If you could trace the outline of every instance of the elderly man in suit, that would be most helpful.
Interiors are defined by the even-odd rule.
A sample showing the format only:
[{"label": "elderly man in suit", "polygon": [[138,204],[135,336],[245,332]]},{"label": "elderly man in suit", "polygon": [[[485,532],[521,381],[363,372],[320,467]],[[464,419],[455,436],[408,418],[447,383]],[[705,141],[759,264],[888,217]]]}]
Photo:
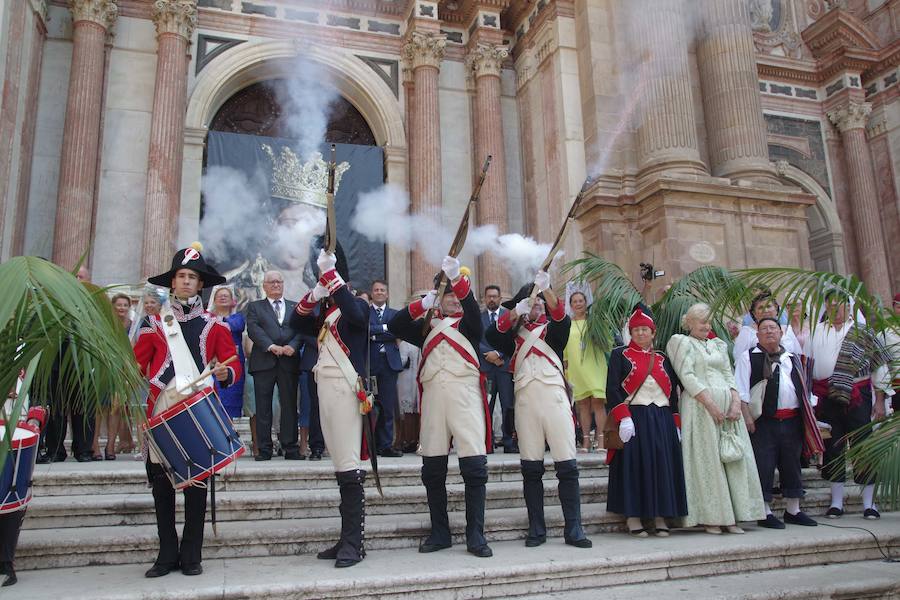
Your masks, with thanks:
[{"label": "elderly man in suit", "polygon": [[370,341],[369,348],[370,374],[377,378],[377,393],[376,402],[379,406],[379,411],[375,434],[378,455],[386,457],[402,457],[403,451],[393,448],[395,415],[398,409],[398,400],[397,383],[398,373],[403,370],[403,366],[396,337],[388,331],[387,324],[397,311],[388,307],[388,285],[382,280],[374,280],[371,290],[371,303],[369,318]]},{"label": "elderly man in suit", "polygon": [[[492,415],[498,395],[501,403],[502,442],[504,449],[504,453],[518,453],[518,447],[514,435],[515,431],[514,414],[514,390],[512,376],[509,370],[509,357],[504,355],[482,338],[479,351],[480,355],[480,370],[489,382],[490,397],[489,410]],[[507,311],[501,305],[501,289],[495,285],[488,285],[484,291],[484,303],[485,309],[481,313],[482,324],[485,331],[498,322],[500,317]]]},{"label": "elderly man in suit", "polygon": [[249,372],[253,374],[257,409],[256,428],[258,451],[256,461],[270,460],[272,456],[272,402],[274,387],[278,386],[281,409],[279,440],[286,460],[301,460],[298,444],[298,406],[297,402],[300,362],[299,350],[302,343],[300,333],[290,326],[290,317],[297,303],[283,298],[284,277],[279,271],[269,271],[264,274],[263,288],[267,298],[249,303],[246,310],[247,332],[254,345],[249,360]]}]

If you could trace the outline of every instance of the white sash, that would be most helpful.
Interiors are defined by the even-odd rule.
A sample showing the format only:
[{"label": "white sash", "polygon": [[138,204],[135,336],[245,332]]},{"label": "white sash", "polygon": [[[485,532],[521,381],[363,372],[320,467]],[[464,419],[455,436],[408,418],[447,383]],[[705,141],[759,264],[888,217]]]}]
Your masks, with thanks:
[{"label": "white sash", "polygon": [[533,348],[544,354],[562,375],[564,373],[562,364],[559,359],[556,353],[541,337],[542,332],[547,329],[548,324],[543,324],[528,332],[528,336],[524,336],[524,341],[517,353],[516,363],[517,367],[523,363],[525,359]]},{"label": "white sash", "polygon": [[461,319],[460,317],[447,317],[443,319],[437,320],[435,325],[424,341],[423,345],[423,349],[428,347],[429,345],[437,336],[442,334],[457,344],[473,359],[475,364],[479,363],[477,354],[471,343],[459,330],[454,327]]},{"label": "white sash", "polygon": [[337,365],[353,391],[359,391],[359,376],[349,357],[341,347],[331,330],[331,328],[341,316],[341,309],[336,309],[326,317],[324,325],[325,334],[320,343],[320,354],[323,350],[327,351]]}]

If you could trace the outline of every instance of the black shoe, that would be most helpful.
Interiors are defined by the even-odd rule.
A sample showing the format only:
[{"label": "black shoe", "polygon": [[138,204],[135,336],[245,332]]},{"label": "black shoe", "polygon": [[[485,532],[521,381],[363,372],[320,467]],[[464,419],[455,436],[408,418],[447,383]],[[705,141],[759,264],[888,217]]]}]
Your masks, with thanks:
[{"label": "black shoe", "polygon": [[309,460],[313,461],[317,461],[322,460],[322,451],[320,450],[313,450],[309,456]]},{"label": "black shoe", "polygon": [[467,552],[477,557],[484,558],[493,556],[492,551],[487,544],[474,548],[467,548]]},{"label": "black shoe", "polygon": [[404,453],[415,453],[417,449],[418,444],[414,442],[410,442],[401,448]]},{"label": "black shoe", "polygon": [[[76,460],[83,463],[86,462],[90,462],[94,461],[94,458],[92,454],[82,454],[84,455],[80,455],[76,456]],[[98,460],[102,460],[101,456]]]},{"label": "black shoe", "polygon": [[40,454],[36,460],[37,465],[38,464],[47,464],[53,462],[53,458],[50,455],[46,454]]},{"label": "black shoe", "polygon": [[582,538],[577,540],[565,540],[565,544],[579,548],[592,548],[592,542],[587,538]]},{"label": "black shoe", "polygon": [[832,506],[828,510],[825,514],[826,518],[835,519],[842,517],[844,513],[843,509]]},{"label": "black shoe", "polygon": [[865,519],[872,520],[876,520],[880,519],[880,513],[874,508],[868,508],[864,510],[863,517]]},{"label": "black shoe", "polygon": [[202,574],[203,570],[202,565],[198,563],[198,564],[182,566],[181,570],[182,574],[188,576],[194,576]]},{"label": "black shoe", "polygon": [[426,541],[421,543],[418,549],[419,553],[430,553],[450,548],[452,544],[429,543]]},{"label": "black shoe", "polygon": [[546,537],[527,537],[525,541],[525,547],[537,547],[544,544],[546,541]]},{"label": "black shoe", "polygon": [[785,529],[785,524],[780,520],[773,514],[769,513],[766,518],[767,519],[757,521],[757,526],[772,529]]},{"label": "black shoe", "polygon": [[317,553],[316,558],[322,560],[336,560],[337,556],[338,549],[341,543],[339,542],[330,548]]},{"label": "black shoe", "polygon": [[795,514],[791,514],[785,511],[783,517],[785,523],[787,524],[805,526],[818,526],[817,522],[801,511]]},{"label": "black shoe", "polygon": [[177,566],[168,566],[160,565],[155,563],[149,570],[145,572],[145,577],[150,578],[155,578],[164,576],[169,574],[172,570],[177,570]]},{"label": "black shoe", "polygon": [[336,560],[335,565],[336,568],[343,568],[350,567],[361,562],[362,559],[356,559],[342,558]]},{"label": "black shoe", "polygon": [[272,455],[269,453],[265,452],[261,452],[255,457],[254,461],[268,461],[272,459]]},{"label": "black shoe", "polygon": [[519,453],[519,449],[517,445],[513,444],[506,444],[508,445],[504,445],[504,453],[507,454],[517,454]]},{"label": "black shoe", "polygon": [[299,452],[299,450],[293,450],[289,451],[286,451],[284,455],[284,460],[305,460],[306,457]]},{"label": "black shoe", "polygon": [[6,587],[14,585],[17,583],[17,577],[15,572],[13,568],[9,567],[7,571],[7,575],[0,587]]},{"label": "black shoe", "polygon": [[403,452],[399,450],[389,447],[378,451],[378,455],[382,457],[387,457],[392,458],[403,457]]}]

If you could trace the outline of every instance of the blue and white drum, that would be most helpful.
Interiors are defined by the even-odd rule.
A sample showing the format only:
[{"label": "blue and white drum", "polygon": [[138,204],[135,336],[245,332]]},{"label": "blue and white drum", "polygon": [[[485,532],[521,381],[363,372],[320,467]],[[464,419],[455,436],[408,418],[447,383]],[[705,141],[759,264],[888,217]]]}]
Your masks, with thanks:
[{"label": "blue and white drum", "polygon": [[[18,426],[14,431],[11,448],[7,455],[0,478],[0,515],[24,509],[32,497],[32,478],[36,462],[39,438],[39,433],[27,427]],[[6,429],[5,421],[0,420],[0,441],[5,437]]]},{"label": "blue and white drum", "polygon": [[204,481],[213,474],[223,469],[244,453],[245,448],[213,388],[209,387],[175,404],[161,413],[150,418],[144,429],[149,433],[148,440],[161,458],[175,488],[180,489]]}]

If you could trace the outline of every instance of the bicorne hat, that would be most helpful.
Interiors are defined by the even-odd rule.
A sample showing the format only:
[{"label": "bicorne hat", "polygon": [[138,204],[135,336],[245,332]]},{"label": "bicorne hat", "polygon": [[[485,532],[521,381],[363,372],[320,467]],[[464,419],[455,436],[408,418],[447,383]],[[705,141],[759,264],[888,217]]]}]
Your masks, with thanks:
[{"label": "bicorne hat", "polygon": [[166,288],[171,288],[172,280],[179,269],[188,269],[197,273],[205,286],[209,287],[225,283],[226,279],[213,267],[207,264],[200,252],[203,246],[196,242],[190,246],[177,251],[173,257],[170,271],[148,278],[149,283]]}]

